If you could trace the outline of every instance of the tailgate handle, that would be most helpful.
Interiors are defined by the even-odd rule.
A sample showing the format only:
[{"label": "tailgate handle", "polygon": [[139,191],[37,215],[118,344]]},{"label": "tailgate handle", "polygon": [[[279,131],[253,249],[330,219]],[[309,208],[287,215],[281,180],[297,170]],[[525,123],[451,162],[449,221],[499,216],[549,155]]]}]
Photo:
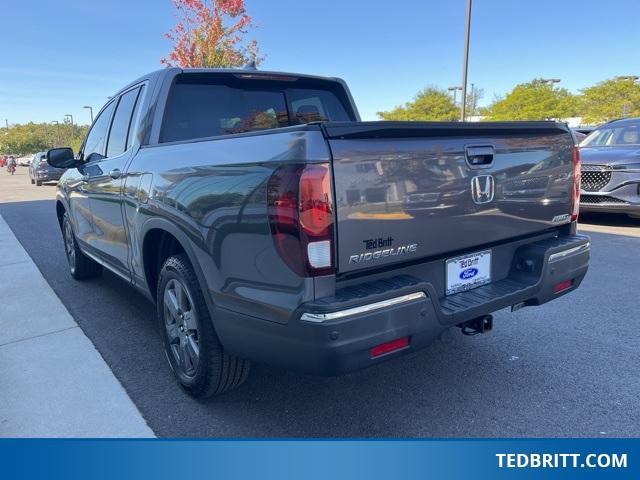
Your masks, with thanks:
[{"label": "tailgate handle", "polygon": [[471,167],[476,167],[489,166],[493,163],[494,157],[494,146],[466,146],[465,149],[465,156],[467,161]]}]

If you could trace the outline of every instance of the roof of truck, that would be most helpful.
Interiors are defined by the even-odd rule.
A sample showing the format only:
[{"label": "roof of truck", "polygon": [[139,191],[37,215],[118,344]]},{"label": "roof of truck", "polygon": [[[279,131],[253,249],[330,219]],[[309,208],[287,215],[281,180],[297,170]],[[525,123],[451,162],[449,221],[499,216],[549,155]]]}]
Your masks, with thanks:
[{"label": "roof of truck", "polygon": [[150,72],[130,82],[113,94],[114,98],[131,87],[144,81],[157,81],[167,76],[174,76],[180,73],[224,73],[240,75],[247,77],[253,76],[257,78],[265,76],[284,77],[290,77],[331,81],[336,81],[342,83],[346,88],[346,84],[343,79],[336,77],[331,77],[316,75],[312,75],[289,72],[269,71],[264,71],[250,68],[236,69],[210,68],[185,68],[169,67]]},{"label": "roof of truck", "polygon": [[291,72],[273,71],[266,71],[248,68],[236,69],[208,68],[185,68],[180,70],[184,73],[226,73],[247,76],[274,76],[285,77],[310,78],[324,80],[331,80],[335,81],[340,79],[336,77],[329,77],[325,76],[304,74]]},{"label": "roof of truck", "polygon": [[258,77],[263,76],[291,77],[313,79],[335,81],[343,81],[340,78],[317,75],[313,75],[290,72],[274,71],[266,71],[254,69],[236,69],[214,68],[184,68],[171,67],[153,71],[138,78],[131,82],[114,94],[114,96],[134,85],[146,80],[153,80],[166,75],[174,75],[177,73],[224,73],[247,76],[254,76]]}]

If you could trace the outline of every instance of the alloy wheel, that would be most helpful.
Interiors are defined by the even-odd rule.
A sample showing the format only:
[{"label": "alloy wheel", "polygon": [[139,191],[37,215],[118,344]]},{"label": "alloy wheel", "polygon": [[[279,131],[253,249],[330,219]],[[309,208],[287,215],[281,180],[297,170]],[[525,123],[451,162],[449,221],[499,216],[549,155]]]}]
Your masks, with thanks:
[{"label": "alloy wheel", "polygon": [[65,218],[64,225],[64,234],[65,250],[69,265],[72,270],[75,268],[76,259],[75,256],[75,244],[74,237],[70,222]]},{"label": "alloy wheel", "polygon": [[193,377],[197,370],[200,352],[197,318],[190,292],[180,280],[173,278],[166,283],[163,300],[165,327],[170,348],[177,366],[182,374],[188,377]]}]

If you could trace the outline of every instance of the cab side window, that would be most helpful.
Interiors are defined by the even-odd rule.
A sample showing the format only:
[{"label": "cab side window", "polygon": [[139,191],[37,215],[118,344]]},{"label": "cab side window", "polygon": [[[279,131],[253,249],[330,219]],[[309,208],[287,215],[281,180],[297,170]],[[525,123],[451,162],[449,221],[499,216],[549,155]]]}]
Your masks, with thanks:
[{"label": "cab side window", "polygon": [[113,101],[104,108],[95,121],[86,139],[83,151],[83,157],[85,161],[91,161],[103,158],[105,158],[105,151],[107,136],[111,119],[115,106],[115,101]]},{"label": "cab side window", "polygon": [[108,138],[106,156],[113,157],[124,153],[128,145],[127,141],[134,111],[139,94],[140,88],[138,87],[123,94],[120,98],[113,120]]},{"label": "cab side window", "polygon": [[138,132],[136,128],[138,123],[141,106],[143,100],[143,96],[145,87],[146,86],[142,85],[139,90],[138,98],[137,99],[129,127],[127,138],[126,150],[132,145],[135,138]]}]

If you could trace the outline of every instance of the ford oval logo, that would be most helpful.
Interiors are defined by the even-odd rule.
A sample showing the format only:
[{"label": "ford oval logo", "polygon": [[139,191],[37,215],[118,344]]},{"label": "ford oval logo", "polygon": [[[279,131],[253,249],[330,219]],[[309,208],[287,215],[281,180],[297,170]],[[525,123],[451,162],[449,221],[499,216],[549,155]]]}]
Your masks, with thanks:
[{"label": "ford oval logo", "polygon": [[474,268],[470,268],[463,270],[459,275],[460,279],[465,280],[471,279],[471,278],[475,277],[478,273],[478,269]]}]

